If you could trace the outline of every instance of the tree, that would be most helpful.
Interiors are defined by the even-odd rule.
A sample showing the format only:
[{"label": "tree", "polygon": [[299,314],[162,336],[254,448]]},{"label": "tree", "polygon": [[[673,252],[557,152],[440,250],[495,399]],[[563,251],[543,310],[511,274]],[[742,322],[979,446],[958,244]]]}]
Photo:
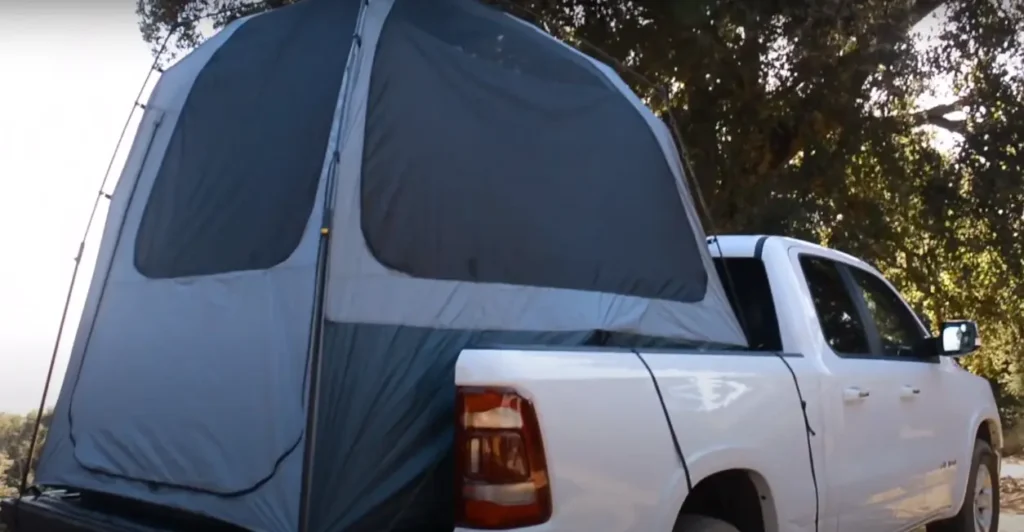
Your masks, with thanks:
[{"label": "tree", "polygon": [[[0,413],[0,497],[16,495],[21,483],[36,418],[36,412],[24,416]],[[54,412],[44,411],[38,437],[33,454],[32,461],[29,465],[30,471],[34,471],[39,459],[40,452]],[[31,486],[32,477],[30,473],[29,482]]]},{"label": "tree", "polygon": [[[7,457],[5,453],[0,452],[0,472],[5,472],[12,466],[14,461]],[[0,485],[0,498],[13,496],[17,494],[17,488],[5,485]]]},{"label": "tree", "polygon": [[[1024,4],[1000,0],[655,0],[485,0],[541,25],[589,54],[615,61],[627,82],[669,121],[678,124],[696,182],[707,200],[709,232],[780,233],[813,240],[854,253],[874,263],[932,320],[965,316],[981,319],[987,348],[967,361],[973,370],[996,379],[1010,394],[1024,395],[1024,367],[1018,346],[1024,338],[1024,154],[1024,83],[1020,62],[1024,54]],[[210,27],[196,22],[205,17],[215,28],[235,18],[288,4],[288,0],[137,0],[143,37],[156,48],[173,26],[178,28],[173,53],[193,47]],[[952,138],[939,147],[936,136]]]}]

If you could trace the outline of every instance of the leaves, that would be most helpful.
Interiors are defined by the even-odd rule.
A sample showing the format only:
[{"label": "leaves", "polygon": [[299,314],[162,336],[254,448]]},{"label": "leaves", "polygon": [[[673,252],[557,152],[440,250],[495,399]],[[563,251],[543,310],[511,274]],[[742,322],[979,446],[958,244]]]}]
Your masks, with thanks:
[{"label": "leaves", "polygon": [[[0,413],[0,497],[16,495],[21,481],[36,419],[36,412],[23,416]],[[45,411],[43,417],[30,468],[34,471],[53,415],[52,411]],[[33,479],[30,474],[29,480],[30,486]]]}]

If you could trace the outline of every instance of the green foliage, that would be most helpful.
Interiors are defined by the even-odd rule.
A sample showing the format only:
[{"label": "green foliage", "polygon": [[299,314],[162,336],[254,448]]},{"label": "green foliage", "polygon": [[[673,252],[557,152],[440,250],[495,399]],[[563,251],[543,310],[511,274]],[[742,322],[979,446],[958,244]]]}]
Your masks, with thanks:
[{"label": "green foliage", "polygon": [[[36,419],[36,411],[24,416],[0,413],[0,498],[17,495],[17,491],[20,485]],[[53,415],[52,411],[45,411],[42,420],[30,470],[34,471]],[[29,477],[30,486],[32,481],[31,473]]]},{"label": "green foliage", "polygon": [[[0,452],[0,472],[4,472],[4,476],[6,477],[6,473],[14,464],[14,460],[8,458],[6,454]],[[5,485],[0,486],[0,498],[15,496],[17,488],[14,486],[9,486]]]},{"label": "green foliage", "polygon": [[[1020,64],[1024,55],[1024,3],[968,0],[622,0],[485,0],[539,24],[591,55],[618,61],[625,80],[658,111],[678,124],[696,178],[710,208],[708,232],[780,233],[821,242],[873,261],[935,324],[945,318],[972,317],[980,320],[986,349],[964,361],[970,369],[993,379],[1007,398],[1024,397],[1024,238],[1024,78]],[[199,43],[207,30],[240,16],[288,4],[288,0],[137,0],[143,36],[156,46],[175,25],[181,30],[171,49],[178,53]],[[954,139],[941,148],[934,139],[943,130]],[[213,23],[206,26],[195,22],[205,16]],[[920,108],[928,98],[941,104]]]}]

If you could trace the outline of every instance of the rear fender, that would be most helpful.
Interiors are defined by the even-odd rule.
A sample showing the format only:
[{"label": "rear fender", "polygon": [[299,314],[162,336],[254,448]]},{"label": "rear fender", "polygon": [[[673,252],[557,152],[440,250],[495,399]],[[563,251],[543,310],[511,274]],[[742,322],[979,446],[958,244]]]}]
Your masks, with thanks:
[{"label": "rear fender", "polygon": [[[688,456],[687,464],[691,474],[692,483],[695,488],[705,479],[722,472],[740,470],[746,472],[756,488],[760,497],[761,508],[765,526],[765,532],[780,532],[775,498],[772,484],[760,471],[771,470],[764,462],[764,452],[752,447],[730,446],[724,445],[701,454],[695,461]],[[688,486],[684,483],[677,487],[673,497],[675,509],[681,508],[690,492]]]},{"label": "rear fender", "polygon": [[[772,509],[764,513],[766,521],[785,531],[814,530],[818,496],[814,480],[821,481],[825,476],[820,437],[809,437],[807,426],[820,426],[820,397],[816,368],[812,362],[798,355],[776,355],[772,353],[731,351],[693,353],[661,351],[646,351],[641,354],[654,374],[660,387],[694,486],[702,479],[722,471],[743,470],[753,472],[763,479],[762,487],[772,494]],[[809,445],[814,452],[814,476],[811,469]],[[807,401],[807,420],[801,399]],[[795,382],[800,382],[800,394]]]}]

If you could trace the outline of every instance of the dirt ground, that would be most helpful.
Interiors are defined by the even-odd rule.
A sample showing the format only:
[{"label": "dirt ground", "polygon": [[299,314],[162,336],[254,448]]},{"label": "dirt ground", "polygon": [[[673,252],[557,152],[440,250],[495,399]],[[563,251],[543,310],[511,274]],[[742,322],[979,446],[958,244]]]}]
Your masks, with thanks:
[{"label": "dirt ground", "polygon": [[1024,478],[1016,478],[1008,476],[1003,476],[1000,481],[1001,509],[1003,513],[1024,514]]},{"label": "dirt ground", "polygon": [[1019,457],[1004,458],[1001,468],[1000,493],[1001,512],[999,528],[1001,532],[1024,532],[1024,461]]}]

